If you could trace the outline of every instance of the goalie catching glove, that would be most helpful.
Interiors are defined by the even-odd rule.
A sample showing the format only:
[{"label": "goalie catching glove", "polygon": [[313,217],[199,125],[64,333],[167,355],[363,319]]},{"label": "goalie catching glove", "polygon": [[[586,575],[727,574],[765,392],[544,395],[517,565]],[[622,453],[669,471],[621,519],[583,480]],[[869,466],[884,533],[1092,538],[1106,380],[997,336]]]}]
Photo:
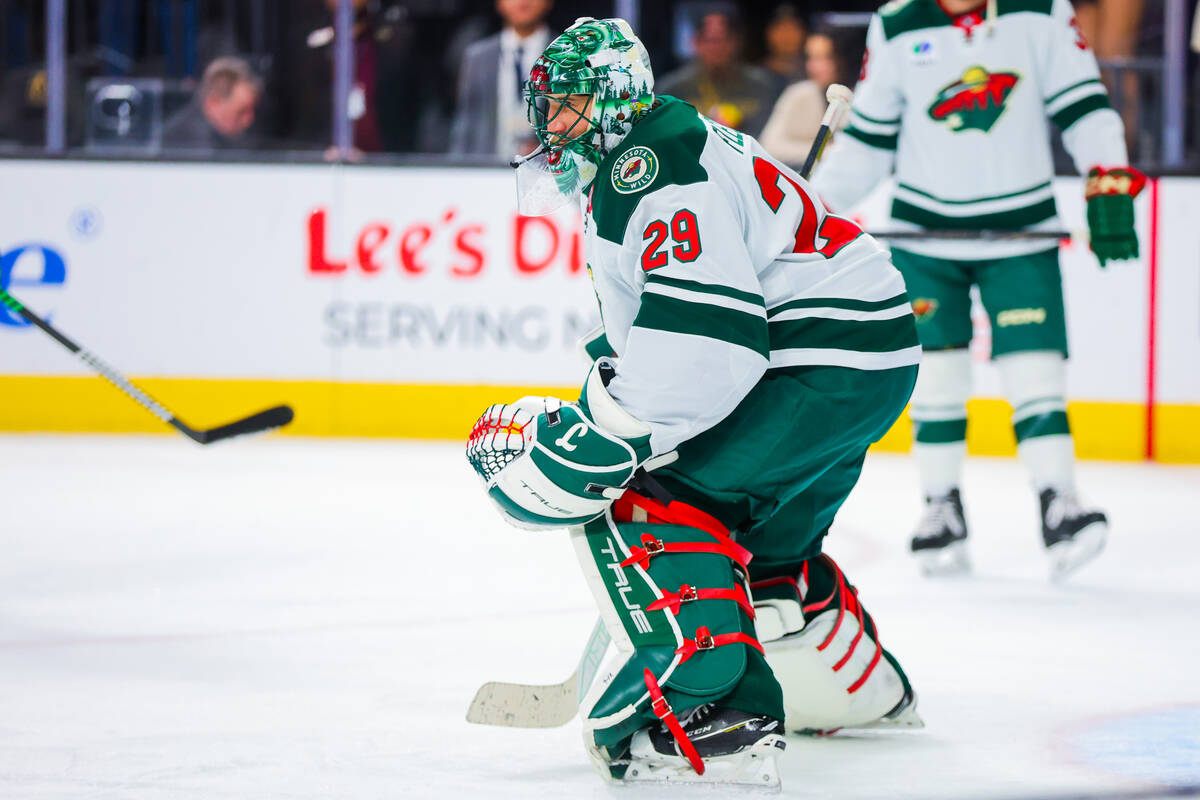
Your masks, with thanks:
[{"label": "goalie catching glove", "polygon": [[612,359],[600,359],[590,373],[578,403],[570,403],[551,397],[527,396],[511,404],[499,404],[489,407],[472,427],[465,455],[484,484],[489,497],[513,526],[531,529],[582,524],[602,514],[621,493],[638,468],[652,469],[675,460],[674,452],[651,458],[649,425],[625,412],[608,393],[605,384],[616,371]]}]

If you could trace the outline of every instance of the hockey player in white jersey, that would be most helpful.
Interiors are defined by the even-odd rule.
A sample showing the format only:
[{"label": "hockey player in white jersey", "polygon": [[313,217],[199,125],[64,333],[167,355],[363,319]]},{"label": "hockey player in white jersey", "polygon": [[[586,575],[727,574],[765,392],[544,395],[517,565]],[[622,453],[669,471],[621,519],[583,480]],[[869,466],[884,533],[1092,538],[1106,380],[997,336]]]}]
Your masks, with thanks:
[{"label": "hockey player in white jersey", "polygon": [[601,775],[611,781],[704,781],[778,785],[775,757],[784,745],[783,732],[919,723],[912,688],[841,569],[820,549],[836,513],[858,478],[867,448],[888,430],[910,397],[920,352],[908,297],[887,252],[849,220],[826,213],[805,181],[766,153],[754,139],[713,122],[679,99],[655,95],[647,52],[623,20],[582,20],[552,42],[536,63],[527,86],[531,122],[543,148],[518,169],[522,211],[534,214],[575,199],[584,215],[588,260],[604,328],[589,344],[596,359],[577,402],[537,397],[489,407],[472,430],[467,452],[491,499],[510,522],[528,528],[567,527],[615,649],[581,704],[585,747]]},{"label": "hockey player in white jersey", "polygon": [[[814,184],[831,210],[845,212],[889,174],[897,179],[890,213],[895,229],[1042,230],[1057,228],[1048,122],[1061,129],[1065,146],[1085,176],[1091,247],[1101,264],[1138,256],[1132,201],[1146,180],[1128,165],[1121,119],[1111,108],[1094,59],[1067,0],[897,0],[882,7],[869,24],[866,54],[848,127],[815,175]],[[1056,579],[1098,554],[1107,534],[1106,515],[1078,503],[1073,472],[1074,453],[1065,404],[1066,335],[1057,246],[1032,240],[987,241],[917,239],[893,247],[893,261],[904,275],[925,354],[911,406],[917,462],[927,507],[910,545],[928,575],[968,570],[965,546],[967,530],[959,487],[966,437],[966,403],[970,390],[970,287],[977,286],[992,325],[992,354],[1011,405],[1019,453],[1030,474],[1041,507],[1043,541]]]}]

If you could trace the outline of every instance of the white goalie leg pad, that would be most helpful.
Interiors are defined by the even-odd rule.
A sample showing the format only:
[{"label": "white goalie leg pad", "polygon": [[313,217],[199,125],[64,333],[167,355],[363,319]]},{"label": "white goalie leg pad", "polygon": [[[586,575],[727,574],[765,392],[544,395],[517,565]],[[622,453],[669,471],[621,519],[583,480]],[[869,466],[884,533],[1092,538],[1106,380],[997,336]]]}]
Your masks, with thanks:
[{"label": "white goalie leg pad", "polygon": [[[905,695],[905,687],[898,673],[881,654],[876,662],[876,644],[867,632],[861,632],[857,619],[845,613],[838,624],[839,610],[830,608],[811,621],[802,632],[764,645],[767,660],[783,690],[787,730],[828,731],[844,728],[872,727],[884,722],[884,717],[899,706]],[[836,625],[838,631],[829,638]]]},{"label": "white goalie leg pad", "polygon": [[[1066,412],[1066,360],[1058,351],[1030,351],[1007,354],[996,359],[1006,396],[1013,408],[1013,425],[1043,415]],[[1019,457],[1029,471],[1032,481],[1038,490],[1045,488],[1068,489],[1074,486],[1074,445],[1069,433],[1030,437],[1018,443]]]},{"label": "white goalie leg pad", "polygon": [[[910,403],[910,416],[915,424],[966,419],[966,403],[971,391],[971,355],[967,349],[925,352]],[[935,443],[915,441],[913,450],[923,491],[927,496],[936,497],[944,495],[959,484],[966,449],[965,440]]]},{"label": "white goalie leg pad", "polygon": [[[764,646],[766,659],[783,691],[787,731],[826,732],[845,728],[924,727],[916,711],[915,696],[906,703],[906,684],[871,635],[859,624],[857,599],[847,587],[850,603],[844,610],[836,604],[806,622],[801,605],[809,590],[802,574],[798,580],[780,579],[755,584],[756,633]],[[780,595],[780,584],[794,586],[794,598]],[[767,586],[775,586],[767,599]]]}]

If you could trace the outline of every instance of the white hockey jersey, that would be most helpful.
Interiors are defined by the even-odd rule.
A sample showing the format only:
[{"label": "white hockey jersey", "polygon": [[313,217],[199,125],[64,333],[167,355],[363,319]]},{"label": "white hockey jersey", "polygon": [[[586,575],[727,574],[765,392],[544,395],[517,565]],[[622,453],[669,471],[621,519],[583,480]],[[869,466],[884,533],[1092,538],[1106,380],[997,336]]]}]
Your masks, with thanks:
[{"label": "white hockey jersey", "polygon": [[[1110,107],[1093,54],[1080,31],[1069,0],[998,0],[995,19],[987,20],[982,9],[952,18],[936,0],[896,0],[882,7],[870,22],[862,74],[856,88],[850,122],[815,173],[813,184],[832,209],[845,212],[894,171],[896,184],[891,206],[892,229],[1052,229],[1059,227],[1052,187],[1054,174],[1047,120],[1063,131],[1063,141],[1082,175],[1095,166],[1124,166],[1128,163],[1122,121]],[[1024,254],[1046,249],[1046,242],[905,241],[902,248],[927,255],[970,259]]]},{"label": "white hockey jersey", "polygon": [[584,201],[587,257],[609,345],[620,358],[608,391],[627,412],[650,425],[652,452],[664,453],[727,418],[769,369],[796,369],[820,364],[877,371],[916,364],[921,354],[903,281],[881,246],[850,221],[827,213],[808,184],[787,167],[771,158],[754,139],[713,122],[682,101],[660,97],[659,104],[603,162]]}]

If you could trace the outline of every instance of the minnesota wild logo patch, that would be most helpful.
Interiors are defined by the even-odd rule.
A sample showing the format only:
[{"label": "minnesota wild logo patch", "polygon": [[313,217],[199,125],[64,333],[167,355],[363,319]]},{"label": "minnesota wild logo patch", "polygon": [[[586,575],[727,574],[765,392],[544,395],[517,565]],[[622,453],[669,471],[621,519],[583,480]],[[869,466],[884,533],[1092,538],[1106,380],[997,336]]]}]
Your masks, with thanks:
[{"label": "minnesota wild logo patch", "polygon": [[927,298],[916,298],[912,303],[913,312],[917,322],[924,322],[933,316],[939,305],[937,299]]},{"label": "minnesota wild logo patch", "polygon": [[637,192],[652,184],[659,172],[659,163],[656,155],[651,149],[641,146],[635,146],[623,153],[615,162],[611,174],[611,180],[614,188],[618,193],[627,194]]},{"label": "minnesota wild logo patch", "polygon": [[991,74],[982,66],[973,66],[966,71],[960,79],[942,89],[927,112],[934,121],[945,122],[952,131],[977,130],[988,132],[1004,111],[1006,102],[1019,80],[1019,76],[1013,73],[996,72]]}]

